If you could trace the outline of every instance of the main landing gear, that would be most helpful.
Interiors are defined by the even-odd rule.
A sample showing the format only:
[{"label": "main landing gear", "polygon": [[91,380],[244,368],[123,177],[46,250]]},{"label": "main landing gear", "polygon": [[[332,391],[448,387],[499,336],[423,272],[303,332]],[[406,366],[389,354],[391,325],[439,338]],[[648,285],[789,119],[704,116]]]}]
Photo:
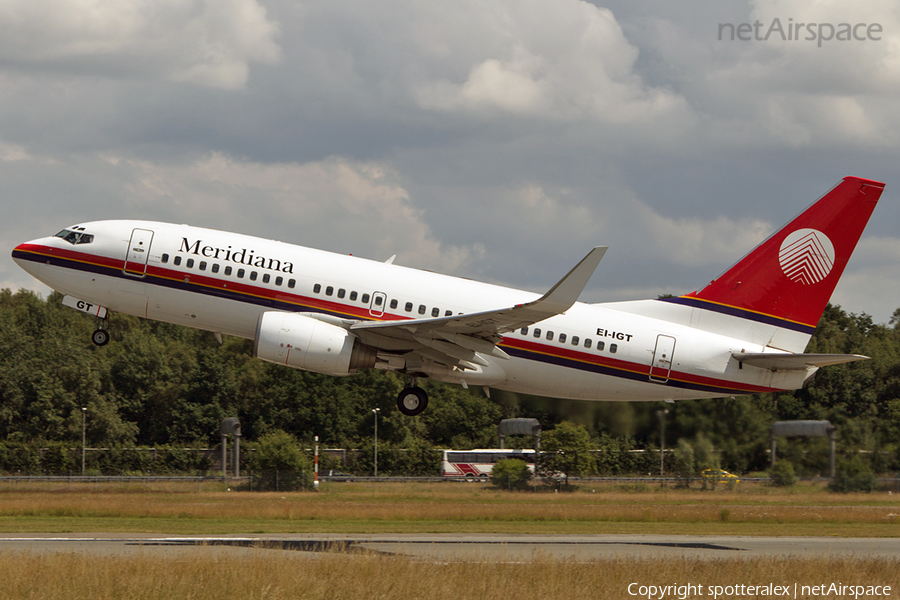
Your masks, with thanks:
[{"label": "main landing gear", "polygon": [[401,413],[407,416],[415,416],[420,414],[427,408],[428,402],[428,397],[426,392],[421,388],[416,385],[417,381],[415,377],[410,377],[407,381],[407,386],[401,392],[398,397],[397,405]]}]

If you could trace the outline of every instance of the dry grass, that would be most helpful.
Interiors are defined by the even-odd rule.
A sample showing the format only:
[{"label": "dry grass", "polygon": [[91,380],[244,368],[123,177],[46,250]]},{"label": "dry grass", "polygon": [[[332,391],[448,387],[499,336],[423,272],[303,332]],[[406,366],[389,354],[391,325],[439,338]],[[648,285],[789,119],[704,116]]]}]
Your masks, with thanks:
[{"label": "dry grass", "polygon": [[351,483],[326,485],[320,493],[275,493],[166,491],[60,486],[54,489],[0,489],[0,532],[59,531],[148,531],[178,533],[275,532],[423,532],[652,533],[695,533],[755,535],[824,535],[899,536],[900,528],[900,494],[831,494],[814,490],[802,493],[749,493],[676,490],[637,493],[605,490],[565,493],[510,493],[476,485],[456,484],[390,484]]},{"label": "dry grass", "polygon": [[[761,490],[739,492],[678,490],[625,492],[606,487],[567,494],[508,493],[475,484],[324,484],[321,493],[255,493],[216,491],[198,492],[193,486],[153,488],[39,485],[30,489],[0,488],[0,532],[118,531],[220,534],[225,533],[337,532],[664,533],[766,535],[824,535],[899,536],[900,494],[833,495],[811,487],[798,492]],[[130,555],[0,553],[0,599],[197,599],[235,597],[254,599],[296,598],[325,599],[385,598],[484,599],[519,597],[548,599],[629,598],[629,583],[672,585],[797,584],[891,585],[893,598],[900,589],[900,559],[771,559],[706,561],[687,559],[573,561],[541,558],[508,563],[442,562],[397,556],[326,553],[311,555],[266,550],[232,556],[196,550],[167,555],[149,552]],[[666,597],[712,598],[706,587],[701,594]]]},{"label": "dry grass", "polygon": [[[175,559],[146,555],[135,557],[103,557],[75,554],[50,555],[0,554],[0,597],[12,600],[31,598],[69,600],[73,598],[146,600],[186,599],[199,600],[238,597],[250,600],[286,598],[368,600],[388,598],[468,600],[522,598],[567,599],[627,598],[630,583],[671,585],[692,583],[705,585],[764,584],[816,585],[833,582],[848,585],[890,585],[895,592],[900,588],[900,561],[871,559],[805,560],[764,559],[751,561],[726,560],[710,562],[680,559],[646,561],[624,560],[601,560],[584,562],[537,560],[503,564],[468,562],[445,563],[390,556],[358,556],[327,554],[301,561],[262,551],[256,557],[235,559],[212,559],[199,554]],[[707,588],[703,588],[702,598],[712,597]],[[702,597],[694,594],[681,596],[686,598]]]}]

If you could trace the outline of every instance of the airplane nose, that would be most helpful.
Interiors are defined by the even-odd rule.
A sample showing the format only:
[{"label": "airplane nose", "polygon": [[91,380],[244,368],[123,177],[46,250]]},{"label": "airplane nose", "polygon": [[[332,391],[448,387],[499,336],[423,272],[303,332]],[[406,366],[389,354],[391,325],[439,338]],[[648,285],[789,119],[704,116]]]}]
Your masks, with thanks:
[{"label": "airplane nose", "polygon": [[36,245],[37,240],[16,245],[11,254],[15,263],[24,270],[33,276],[37,277],[42,262],[36,252],[37,247]]}]

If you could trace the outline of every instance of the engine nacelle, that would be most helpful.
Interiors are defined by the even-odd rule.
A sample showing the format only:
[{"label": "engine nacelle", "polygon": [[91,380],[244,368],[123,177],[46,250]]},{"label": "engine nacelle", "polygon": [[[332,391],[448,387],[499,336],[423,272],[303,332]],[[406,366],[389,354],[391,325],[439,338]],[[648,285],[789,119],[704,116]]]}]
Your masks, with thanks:
[{"label": "engine nacelle", "polygon": [[309,317],[293,313],[267,311],[260,315],[254,344],[254,353],[257,358],[286,366],[329,375],[341,376],[355,373],[356,369],[374,366],[376,358],[374,350],[361,344],[356,337],[343,328]]}]

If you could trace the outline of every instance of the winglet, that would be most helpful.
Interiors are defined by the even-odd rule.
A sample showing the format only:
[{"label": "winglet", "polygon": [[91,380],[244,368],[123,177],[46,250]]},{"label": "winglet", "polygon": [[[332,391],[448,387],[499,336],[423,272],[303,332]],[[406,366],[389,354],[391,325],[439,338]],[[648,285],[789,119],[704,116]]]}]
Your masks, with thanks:
[{"label": "winglet", "polygon": [[568,310],[576,302],[608,249],[608,247],[602,246],[593,249],[574,267],[542,297],[534,301],[521,306],[535,309],[539,307],[541,311],[554,314],[560,314]]}]

